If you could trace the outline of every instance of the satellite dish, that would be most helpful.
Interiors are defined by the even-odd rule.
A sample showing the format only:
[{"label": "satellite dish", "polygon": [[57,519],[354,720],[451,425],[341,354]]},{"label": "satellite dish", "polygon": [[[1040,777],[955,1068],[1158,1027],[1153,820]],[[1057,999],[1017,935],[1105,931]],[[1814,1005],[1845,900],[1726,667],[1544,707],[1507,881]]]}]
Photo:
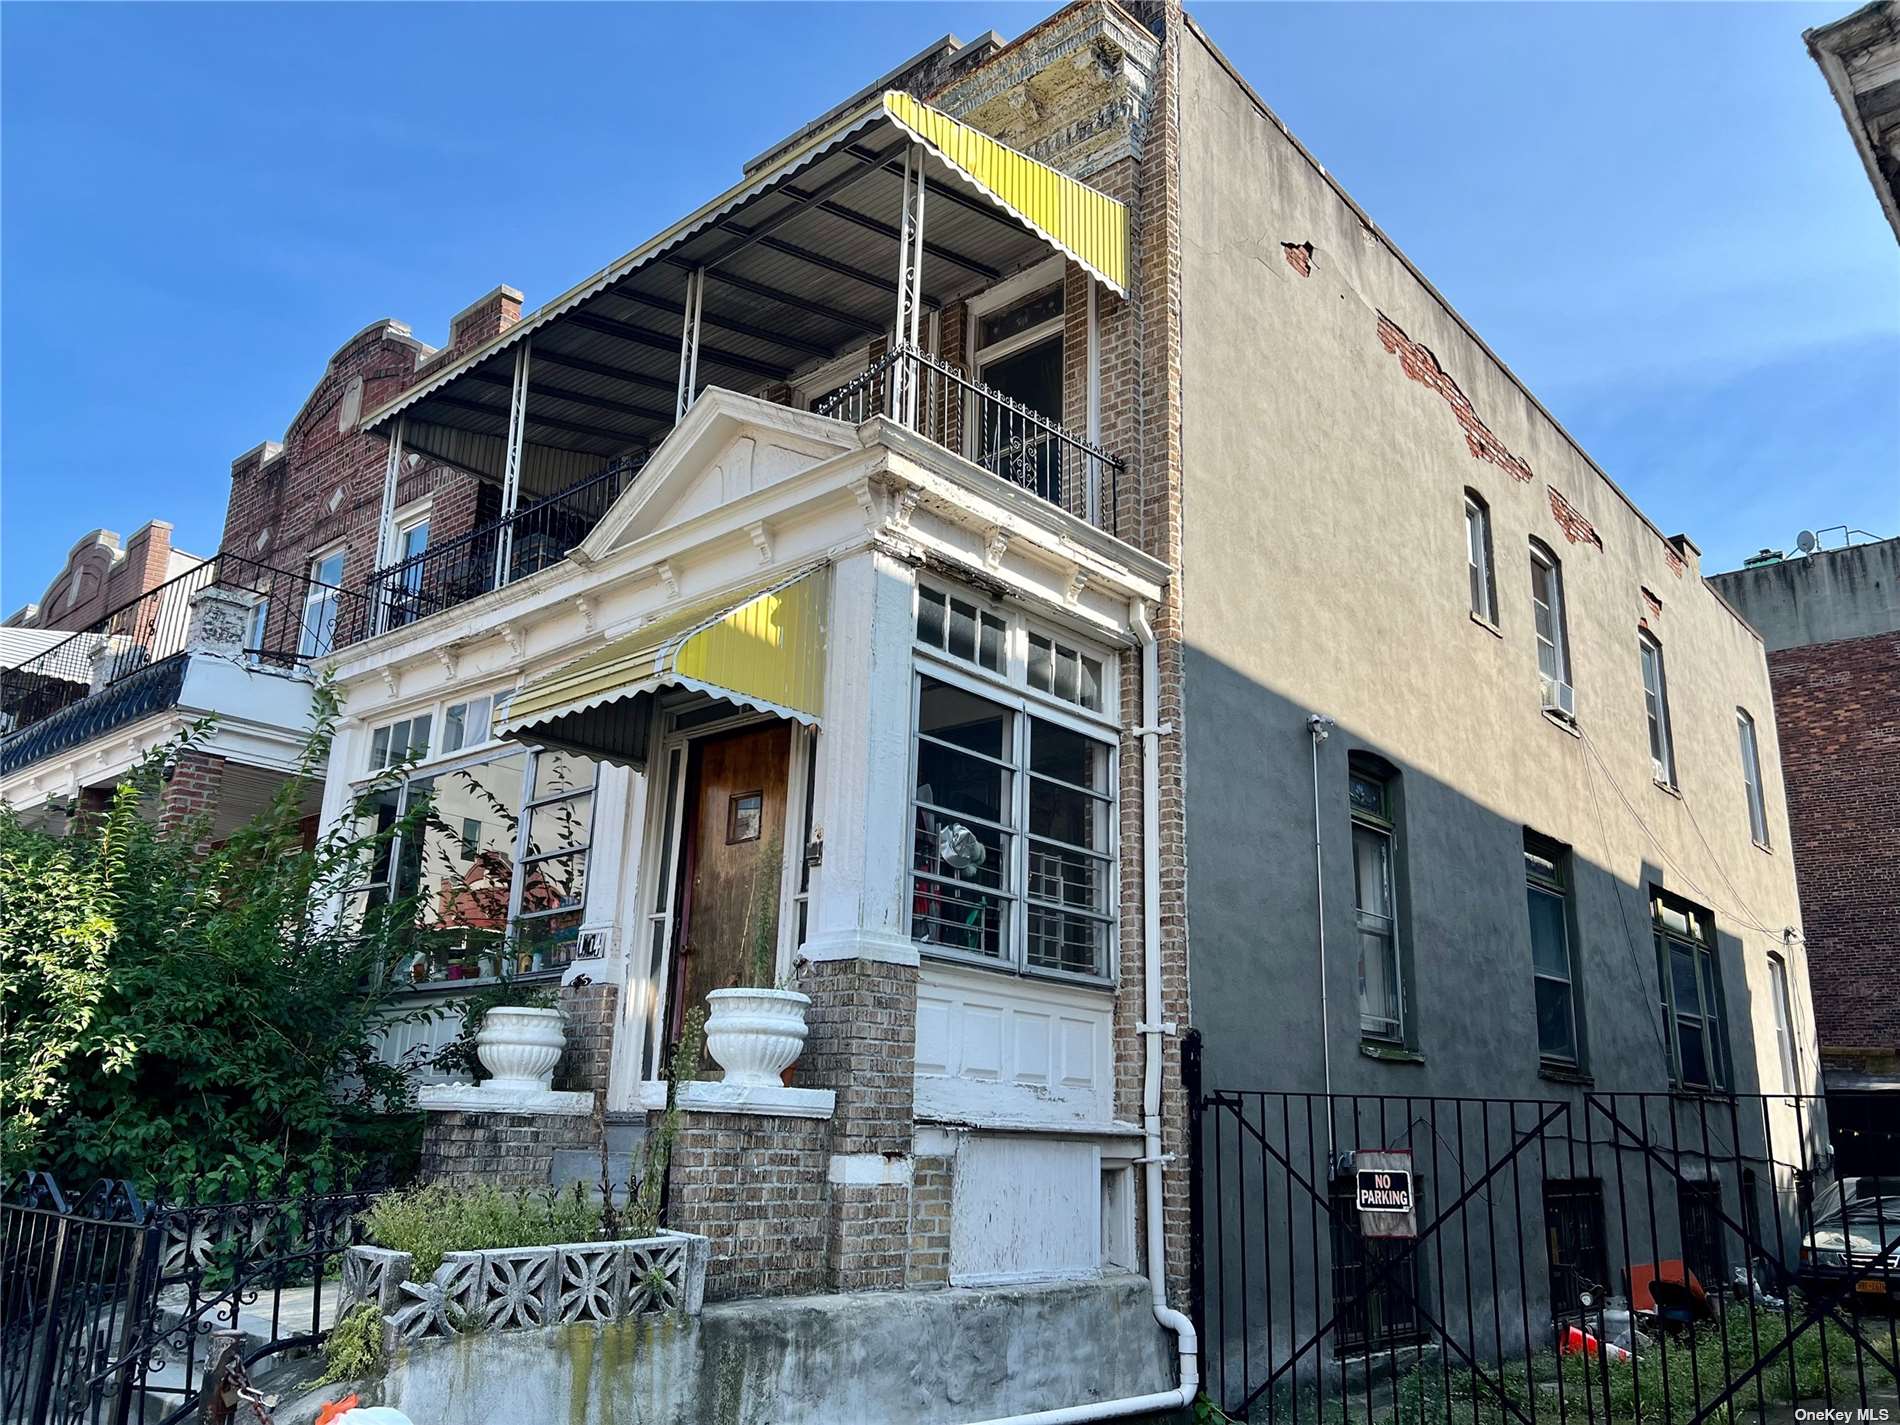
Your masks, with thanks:
[{"label": "satellite dish", "polygon": [[1796,543],[1801,552],[1805,554],[1812,553],[1818,545],[1818,539],[1814,532],[1804,529],[1799,533]]},{"label": "satellite dish", "polygon": [[986,848],[968,827],[960,823],[943,826],[939,833],[939,854],[943,862],[957,872],[969,872],[983,865],[987,856]]}]

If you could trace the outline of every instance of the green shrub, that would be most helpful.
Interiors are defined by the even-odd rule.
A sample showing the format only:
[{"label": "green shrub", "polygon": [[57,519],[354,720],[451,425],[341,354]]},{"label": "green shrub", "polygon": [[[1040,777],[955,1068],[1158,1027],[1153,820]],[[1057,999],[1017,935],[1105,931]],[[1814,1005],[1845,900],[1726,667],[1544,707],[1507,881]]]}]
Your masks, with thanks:
[{"label": "green shrub", "polygon": [[414,897],[378,908],[372,924],[349,924],[330,913],[349,887],[360,886],[401,825],[379,828],[374,815],[343,819],[312,848],[304,845],[302,817],[311,786],[322,782],[338,706],[332,689],[319,685],[314,726],[296,774],[284,780],[266,810],[209,853],[205,821],[162,830],[146,817],[167,762],[206,734],[206,723],[148,757],[117,790],[109,806],[62,836],[49,835],[0,805],[0,1001],[7,1009],[0,1049],[0,1174],[43,1168],[72,1183],[123,1176],[150,1190],[192,1184],[200,1192],[269,1193],[294,1169],[290,1190],[334,1184],[374,1159],[397,1170],[420,1138],[406,1074],[379,1061],[374,1047],[397,983],[391,970],[414,952],[419,913]]},{"label": "green shrub", "polygon": [[578,1183],[570,1193],[506,1190],[486,1185],[457,1189],[438,1183],[410,1191],[382,1195],[364,1217],[369,1236],[376,1245],[413,1255],[415,1276],[431,1276],[449,1252],[550,1245],[598,1239],[602,1223],[602,1207],[585,1196]]},{"label": "green shrub", "polygon": [[359,1380],[381,1374],[384,1368],[384,1323],[380,1309],[375,1303],[364,1302],[336,1322],[322,1346],[327,1368],[317,1384],[328,1384],[345,1380]]}]

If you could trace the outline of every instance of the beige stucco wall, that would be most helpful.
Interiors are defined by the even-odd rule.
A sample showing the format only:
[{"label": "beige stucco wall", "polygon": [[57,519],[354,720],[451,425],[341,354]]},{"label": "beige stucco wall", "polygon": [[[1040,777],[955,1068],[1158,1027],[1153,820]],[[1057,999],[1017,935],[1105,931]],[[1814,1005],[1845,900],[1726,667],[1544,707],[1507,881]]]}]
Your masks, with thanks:
[{"label": "beige stucco wall", "polygon": [[[1521,856],[1526,825],[1573,847],[1588,1068],[1601,1088],[1666,1088],[1645,887],[1658,884],[1712,910],[1719,935],[1738,1088],[1780,1091],[1766,957],[1799,920],[1763,646],[1616,491],[1190,32],[1181,54],[1185,497],[1189,896],[1195,1019],[1209,1035],[1209,1079],[1262,1087],[1320,1088],[1309,711],[1338,720],[1320,755],[1335,1087],[1375,1093],[1541,1093],[1553,1087],[1539,1076]],[[1358,1037],[1345,764],[1352,748],[1376,751],[1403,771],[1412,1016],[1423,1064],[1380,1063],[1350,1052]],[[1580,737],[1542,716],[1530,606],[1528,541],[1535,536],[1563,559]],[[1652,783],[1637,646],[1644,618],[1665,647],[1680,797]],[[1500,630],[1469,618],[1462,493],[1472,487],[1492,508]],[[1759,726],[1773,847],[1752,845],[1735,731],[1739,705]],[[1414,378],[1381,335],[1381,314],[1432,353],[1493,439],[1455,413],[1455,391]],[[1552,508],[1553,490],[1593,527],[1602,545],[1570,539]],[[1813,1086],[1811,1020],[1801,1009],[1802,1080]],[[1798,941],[1785,949],[1803,1002],[1806,980]],[[1311,243],[1310,276],[1282,245]],[[1552,321],[1587,319],[1552,296]]]}]

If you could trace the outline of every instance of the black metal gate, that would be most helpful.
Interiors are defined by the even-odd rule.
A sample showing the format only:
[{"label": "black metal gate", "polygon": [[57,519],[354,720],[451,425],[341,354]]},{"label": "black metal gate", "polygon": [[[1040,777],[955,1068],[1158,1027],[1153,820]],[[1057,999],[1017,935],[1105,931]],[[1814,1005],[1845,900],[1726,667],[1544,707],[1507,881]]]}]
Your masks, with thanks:
[{"label": "black metal gate", "polygon": [[173,1425],[194,1415],[214,1332],[239,1332],[242,1364],[249,1367],[283,1352],[317,1345],[336,1308],[338,1257],[363,1235],[359,1216],[373,1198],[369,1193],[284,1192],[179,1202],[145,1202],[124,1182],[103,1182],[71,1202],[50,1178],[36,1174],[15,1185],[0,1206],[0,1425],[121,1425],[128,1420]]},{"label": "black metal gate", "polygon": [[[1696,1098],[1667,1094],[1578,1094],[1539,1100],[1201,1090],[1188,1054],[1195,1289],[1207,1395],[1236,1420],[1533,1425],[1538,1421],[1669,1422],[1823,1419],[1814,1408],[1863,1408],[1899,1420],[1900,1181],[1832,1173],[1822,1101],[1788,1096]],[[1413,1236],[1372,1236],[1364,1227],[1394,1225],[1393,1215],[1362,1219],[1356,1192],[1367,1163],[1410,1187]]]}]

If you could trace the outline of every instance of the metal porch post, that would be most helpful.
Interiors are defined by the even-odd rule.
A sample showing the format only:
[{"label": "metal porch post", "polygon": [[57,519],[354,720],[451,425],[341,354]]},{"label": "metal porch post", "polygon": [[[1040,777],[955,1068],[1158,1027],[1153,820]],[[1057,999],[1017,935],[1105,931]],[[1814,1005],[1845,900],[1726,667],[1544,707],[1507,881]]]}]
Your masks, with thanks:
[{"label": "metal porch post", "polygon": [[379,574],[390,564],[394,514],[403,450],[404,417],[398,416],[389,437],[385,472],[370,588],[372,633],[379,634],[386,629],[388,593]]},{"label": "metal porch post", "polygon": [[507,445],[503,476],[501,517],[498,530],[494,587],[499,588],[507,584],[512,555],[513,531],[512,523],[518,504],[531,356],[531,341],[524,340],[517,349],[510,400]]},{"label": "metal porch post", "polygon": [[893,352],[891,391],[891,415],[905,427],[917,427],[917,387],[921,374],[913,357],[898,354],[906,345],[914,352],[919,348],[921,315],[924,304],[921,278],[924,249],[924,211],[927,188],[925,155],[921,145],[913,144],[906,153],[902,210],[898,244],[898,300],[892,340]]},{"label": "metal porch post", "polygon": [[676,421],[683,420],[695,398],[697,387],[697,365],[699,352],[705,276],[703,268],[694,268],[688,272],[682,319],[682,332],[676,410]]}]

